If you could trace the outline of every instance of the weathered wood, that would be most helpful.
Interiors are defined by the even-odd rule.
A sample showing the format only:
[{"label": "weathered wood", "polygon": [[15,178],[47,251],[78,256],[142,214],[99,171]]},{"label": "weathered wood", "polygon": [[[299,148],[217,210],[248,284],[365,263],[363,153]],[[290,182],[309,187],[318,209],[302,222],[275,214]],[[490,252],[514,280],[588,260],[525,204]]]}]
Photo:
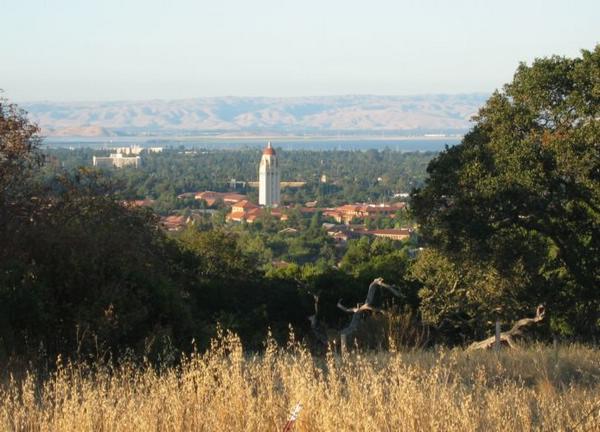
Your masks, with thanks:
[{"label": "weathered wood", "polygon": [[400,296],[400,292],[397,287],[384,283],[383,278],[376,278],[370,283],[365,301],[363,304],[359,304],[355,307],[349,308],[344,306],[341,299],[337,302],[337,307],[344,312],[353,314],[350,322],[347,327],[341,330],[340,335],[340,347],[342,352],[346,351],[348,339],[358,328],[364,317],[366,312],[384,313],[384,311],[373,306],[375,294],[378,287],[382,287],[387,289],[396,296]]},{"label": "weathered wood", "polygon": [[[516,346],[514,341],[514,337],[522,335],[523,328],[543,320],[545,315],[545,309],[543,305],[539,305],[536,309],[536,315],[532,318],[524,318],[517,321],[515,323],[511,329],[505,332],[501,332],[499,336],[500,343],[506,344],[509,348],[515,348]],[[489,349],[493,347],[496,341],[497,336],[495,335],[484,340],[472,343],[467,350],[470,351],[480,349]]]},{"label": "weathered wood", "polygon": [[501,345],[501,329],[500,320],[496,318],[495,327],[495,350],[499,352]]},{"label": "weathered wood", "polygon": [[311,325],[311,328],[318,342],[326,348],[328,346],[329,340],[326,328],[322,325],[318,319],[318,310],[319,296],[315,294],[309,293],[313,296],[314,302],[314,314],[308,317],[308,319]]}]

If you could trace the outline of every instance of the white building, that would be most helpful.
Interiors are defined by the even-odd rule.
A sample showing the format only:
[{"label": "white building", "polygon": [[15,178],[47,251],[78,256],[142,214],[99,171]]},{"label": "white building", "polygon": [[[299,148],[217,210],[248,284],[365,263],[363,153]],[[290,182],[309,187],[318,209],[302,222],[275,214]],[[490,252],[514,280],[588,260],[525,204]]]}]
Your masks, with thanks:
[{"label": "white building", "polygon": [[93,166],[98,167],[110,168],[111,167],[122,168],[128,166],[132,166],[138,168],[141,164],[141,160],[140,156],[130,157],[126,157],[120,153],[110,154],[110,157],[101,157],[93,156]]},{"label": "white building", "polygon": [[280,173],[278,161],[275,150],[272,147],[271,142],[268,142],[267,147],[263,150],[263,154],[260,162],[259,171],[259,202],[260,206],[275,207],[280,204]]},{"label": "white building", "polygon": [[163,151],[163,147],[142,147],[138,145],[134,145],[129,147],[119,147],[114,149],[115,152],[126,155],[139,155],[143,152],[150,153],[160,153]]}]

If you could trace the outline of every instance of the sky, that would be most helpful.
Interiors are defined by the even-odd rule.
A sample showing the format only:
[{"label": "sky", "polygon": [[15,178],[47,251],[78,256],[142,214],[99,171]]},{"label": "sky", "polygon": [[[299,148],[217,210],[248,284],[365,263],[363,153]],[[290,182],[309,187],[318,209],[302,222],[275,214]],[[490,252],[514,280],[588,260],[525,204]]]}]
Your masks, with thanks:
[{"label": "sky", "polygon": [[551,55],[578,56],[581,49],[593,49],[600,41],[600,0],[509,0],[495,1],[475,0],[421,1],[395,0],[162,0],[0,0],[0,89],[13,101],[64,101],[173,99],[214,96],[263,96],[276,97],[357,94],[399,95],[413,94],[491,92],[510,80],[519,62]]}]

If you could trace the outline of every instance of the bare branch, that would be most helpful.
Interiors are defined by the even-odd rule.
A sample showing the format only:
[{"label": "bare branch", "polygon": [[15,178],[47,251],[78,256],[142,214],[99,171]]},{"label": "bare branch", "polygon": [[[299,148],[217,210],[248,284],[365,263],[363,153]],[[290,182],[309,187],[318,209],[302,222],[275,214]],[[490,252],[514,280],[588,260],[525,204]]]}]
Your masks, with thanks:
[{"label": "bare branch", "polygon": [[543,305],[539,305],[536,309],[536,316],[533,318],[524,318],[517,321],[513,326],[507,333],[511,336],[520,335],[522,328],[532,324],[540,321],[544,319],[545,313],[545,308]]},{"label": "bare branch", "polygon": [[400,297],[401,295],[399,288],[393,285],[386,284],[382,282],[379,283],[380,286],[387,289],[388,290],[394,295],[397,297]]},{"label": "bare branch", "polygon": [[318,341],[325,346],[327,346],[329,341],[326,330],[321,324],[318,320],[318,308],[319,296],[309,291],[309,294],[313,295],[314,303],[314,314],[308,317],[309,323],[310,321],[311,328]]},{"label": "bare branch", "polygon": [[[543,305],[539,305],[536,309],[536,316],[533,318],[524,318],[517,321],[509,331],[500,333],[500,342],[505,344],[512,348],[516,348],[513,337],[518,336],[522,334],[522,329],[525,327],[543,320],[545,315],[545,308]],[[495,342],[495,336],[493,336],[484,340],[472,343],[467,350],[470,351],[480,349],[489,349],[493,347]]]},{"label": "bare branch", "polygon": [[457,286],[459,282],[459,279],[457,278],[454,283],[452,287],[448,292],[447,295],[452,295],[456,290]]},{"label": "bare branch", "polygon": [[375,313],[387,314],[387,311],[383,309],[377,308],[367,304],[364,304],[360,306],[359,311],[369,311]]},{"label": "bare branch", "polygon": [[380,286],[387,289],[395,295],[400,297],[400,292],[397,287],[385,283],[382,277],[380,277],[375,279],[370,283],[365,301],[362,305],[358,304],[355,308],[347,308],[341,303],[342,299],[338,300],[337,307],[347,313],[352,313],[353,315],[351,320],[347,327],[342,330],[340,334],[342,353],[346,350],[348,336],[350,336],[357,330],[364,315],[364,312],[386,313],[382,310],[374,307],[373,304],[376,291],[378,286]]},{"label": "bare branch", "polygon": [[370,283],[365,301],[366,304],[372,304],[374,300],[374,298],[378,285],[379,285],[384,282],[382,278],[376,278]]},{"label": "bare branch", "polygon": [[358,303],[356,307],[349,308],[345,306],[341,303],[343,299],[340,299],[337,304],[337,307],[343,311],[347,313],[357,313],[361,312],[368,311],[376,313],[384,313],[385,311],[381,309],[377,308],[374,307],[368,304],[359,304]]},{"label": "bare branch", "polygon": [[357,313],[359,310],[360,306],[358,304],[357,307],[352,308],[348,308],[346,307],[341,303],[343,299],[339,299],[337,305],[338,308],[347,313]]},{"label": "bare branch", "polygon": [[314,301],[314,314],[315,318],[318,314],[318,311],[319,295],[315,294],[310,291],[307,292],[313,297]]}]

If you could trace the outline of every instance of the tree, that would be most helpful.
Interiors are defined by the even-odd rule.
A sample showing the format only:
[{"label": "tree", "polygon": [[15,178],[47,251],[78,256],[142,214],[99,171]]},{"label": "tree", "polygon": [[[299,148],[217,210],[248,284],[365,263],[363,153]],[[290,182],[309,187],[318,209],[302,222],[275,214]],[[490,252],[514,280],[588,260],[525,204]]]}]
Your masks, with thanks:
[{"label": "tree", "polygon": [[511,271],[500,274],[497,269],[484,262],[452,259],[437,249],[430,247],[421,252],[416,261],[410,268],[410,275],[421,284],[418,294],[423,321],[437,330],[436,335],[441,337],[446,344],[462,343],[473,336],[479,338],[485,337],[486,323],[488,328],[499,317],[511,317],[520,312],[523,305],[528,300],[528,288],[527,274],[519,263],[515,263]]},{"label": "tree", "polygon": [[183,289],[173,263],[179,261],[179,251],[157,229],[157,221],[149,211],[125,208],[112,192],[112,181],[95,170],[85,169],[42,177],[39,129],[27,120],[24,111],[1,100],[0,108],[0,354],[32,355],[42,348],[50,355],[61,353],[69,355],[109,350],[116,354],[127,346],[142,351],[146,339],[156,340],[158,336],[178,336],[183,340],[191,338],[188,318],[179,288]]},{"label": "tree", "polygon": [[[600,45],[593,51],[583,51],[580,58],[555,57],[538,59],[530,66],[521,63],[511,83],[493,94],[475,118],[475,125],[459,145],[447,149],[430,163],[426,183],[412,194],[412,207],[429,246],[454,263],[487,268],[482,274],[494,272],[499,279],[507,280],[518,266],[523,276],[519,285],[509,289],[518,302],[517,308],[524,312],[533,304],[547,302],[553,328],[564,333],[575,332],[582,335],[600,332],[600,297],[597,292],[600,279]],[[495,304],[480,305],[493,310]],[[462,268],[459,273],[470,273]]]},{"label": "tree", "polygon": [[34,124],[29,122],[24,111],[0,97],[0,261],[11,258],[13,249],[12,234],[21,227],[21,224],[32,218],[35,204],[32,199],[31,171],[41,165],[42,157],[37,151],[41,141],[39,134],[39,128]]},{"label": "tree", "polygon": [[5,99],[0,98],[0,190],[2,197],[24,177],[31,168],[38,166],[41,162],[41,157],[37,151],[41,142],[38,126],[28,121],[25,111],[19,108],[14,104],[8,103]]}]

